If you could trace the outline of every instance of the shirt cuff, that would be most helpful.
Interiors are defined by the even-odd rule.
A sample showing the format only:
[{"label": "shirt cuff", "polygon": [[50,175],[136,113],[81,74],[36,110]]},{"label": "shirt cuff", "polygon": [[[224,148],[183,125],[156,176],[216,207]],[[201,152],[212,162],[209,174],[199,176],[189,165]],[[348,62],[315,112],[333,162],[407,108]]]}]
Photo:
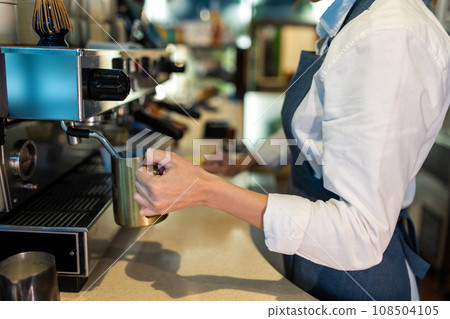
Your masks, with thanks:
[{"label": "shirt cuff", "polygon": [[304,237],[307,231],[311,216],[311,202],[308,200],[299,196],[278,194],[269,194],[267,205],[263,218],[265,238],[265,244],[270,251],[291,255],[299,251],[301,245]]}]

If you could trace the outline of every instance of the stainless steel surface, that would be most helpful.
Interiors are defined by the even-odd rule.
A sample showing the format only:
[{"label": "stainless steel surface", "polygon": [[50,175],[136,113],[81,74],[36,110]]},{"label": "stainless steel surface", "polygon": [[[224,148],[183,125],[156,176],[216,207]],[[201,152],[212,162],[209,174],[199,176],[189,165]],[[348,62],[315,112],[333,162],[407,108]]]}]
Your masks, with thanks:
[{"label": "stainless steel surface", "polygon": [[68,144],[74,146],[78,145],[82,143],[82,138],[72,136],[68,135],[67,138]]},{"label": "stainless steel surface", "polygon": [[84,276],[90,275],[92,271],[118,232],[120,228],[115,222],[113,212],[113,206],[109,205],[97,218],[97,219],[90,229],[84,233],[86,247],[84,247],[86,266]]},{"label": "stainless steel surface", "polygon": [[21,177],[25,181],[29,180],[33,174],[36,167],[37,155],[36,147],[35,142],[28,140],[17,141],[12,152],[10,155],[10,165],[12,169],[14,174]]},{"label": "stainless steel surface", "polygon": [[82,144],[74,147],[67,144],[65,132],[61,129],[58,122],[44,121],[26,121],[9,126],[5,128],[6,142],[0,149],[1,162],[0,171],[0,187],[3,200],[0,200],[0,212],[10,211],[36,194],[37,189],[43,189],[81,163],[99,147],[98,142],[89,140]]},{"label": "stainless steel surface", "polygon": [[[90,118],[84,121],[83,122],[83,126],[96,126],[106,124],[114,123],[117,121],[118,117],[118,109],[116,109],[112,112],[110,112],[96,116]],[[127,106],[122,106],[122,108],[126,107]]]},{"label": "stainless steel surface", "polygon": [[60,297],[57,278],[55,259],[53,255],[43,252],[24,252],[12,256],[0,262],[0,300],[9,301],[59,301]]},{"label": "stainless steel surface", "polygon": [[[161,222],[167,218],[167,215],[149,217],[140,215],[140,206],[133,198],[133,194],[136,193],[135,182],[135,171],[139,168],[143,166],[144,157],[129,157],[125,158],[112,158],[112,170],[113,192],[114,217],[117,224],[124,227],[144,227]],[[152,167],[151,174],[155,173]]]},{"label": "stainless steel surface", "polygon": [[[154,93],[155,87],[169,78],[169,74],[164,69],[164,62],[169,60],[169,54],[163,50],[144,50],[130,51],[71,49],[24,47],[0,47],[0,69],[3,64],[4,79],[0,81],[0,90],[2,94],[0,101],[0,114],[7,114],[8,118],[48,120],[61,120],[82,121],[137,99],[143,96]],[[87,69],[121,69],[131,78],[131,92],[124,101],[99,101],[84,99],[83,94],[83,71]]]},{"label": "stainless steel surface", "polygon": [[0,44],[4,44],[14,45],[19,43],[18,25],[17,0],[9,0],[7,1],[0,1]]}]

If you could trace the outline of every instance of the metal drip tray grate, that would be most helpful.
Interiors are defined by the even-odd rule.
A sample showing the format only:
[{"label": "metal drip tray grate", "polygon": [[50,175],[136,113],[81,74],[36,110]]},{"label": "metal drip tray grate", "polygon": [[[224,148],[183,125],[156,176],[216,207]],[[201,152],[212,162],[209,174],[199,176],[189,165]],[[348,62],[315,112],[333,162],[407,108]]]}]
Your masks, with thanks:
[{"label": "metal drip tray grate", "polygon": [[110,175],[105,173],[102,162],[100,157],[94,156],[79,166],[56,182],[16,209],[0,217],[0,224],[3,225],[36,227],[67,227],[71,228],[82,227],[86,227],[94,220],[96,215],[111,201],[112,193],[111,194],[112,184]]},{"label": "metal drip tray grate", "polygon": [[98,202],[99,200],[98,198],[82,197],[67,198],[53,197],[48,196],[39,199],[27,208],[36,211],[58,211],[62,212],[67,211],[81,211],[92,210]]},{"label": "metal drip tray grate", "polygon": [[8,223],[9,225],[22,226],[49,227],[77,227],[79,223],[82,219],[86,217],[86,213],[54,213],[50,212],[46,213],[23,212],[12,218]]}]

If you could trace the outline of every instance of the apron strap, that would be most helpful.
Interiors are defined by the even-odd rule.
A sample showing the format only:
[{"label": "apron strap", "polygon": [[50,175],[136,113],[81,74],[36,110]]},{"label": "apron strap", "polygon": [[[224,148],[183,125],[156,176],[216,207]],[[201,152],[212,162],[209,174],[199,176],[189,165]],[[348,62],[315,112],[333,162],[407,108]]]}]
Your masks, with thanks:
[{"label": "apron strap", "polygon": [[356,0],[355,2],[348,13],[340,29],[340,30],[348,23],[370,7],[373,3],[376,0]]},{"label": "apron strap", "polygon": [[[404,251],[405,257],[412,271],[416,277],[417,281],[419,281],[423,279],[430,266],[431,265],[419,256],[418,246],[416,236],[414,225],[406,209],[402,209],[400,213],[397,225],[401,233],[400,239]],[[405,221],[407,225],[407,229],[405,228]]]}]

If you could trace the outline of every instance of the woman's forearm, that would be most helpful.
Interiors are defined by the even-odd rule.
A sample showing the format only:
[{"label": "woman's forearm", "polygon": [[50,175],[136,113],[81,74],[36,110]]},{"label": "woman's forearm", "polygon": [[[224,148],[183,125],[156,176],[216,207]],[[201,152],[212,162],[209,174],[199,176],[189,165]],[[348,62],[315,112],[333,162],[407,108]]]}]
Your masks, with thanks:
[{"label": "woman's forearm", "polygon": [[263,215],[266,207],[268,196],[266,195],[247,190],[234,185],[221,178],[211,174],[209,174],[210,176],[202,182],[205,193],[203,205],[224,211],[253,225],[263,230]]}]

